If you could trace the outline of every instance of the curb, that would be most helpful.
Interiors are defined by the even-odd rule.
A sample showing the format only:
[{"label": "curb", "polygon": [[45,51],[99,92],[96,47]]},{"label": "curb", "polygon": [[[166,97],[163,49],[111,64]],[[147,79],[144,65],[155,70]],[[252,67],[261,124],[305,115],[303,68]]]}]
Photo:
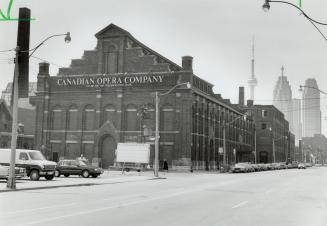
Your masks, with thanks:
[{"label": "curb", "polygon": [[59,185],[50,186],[38,187],[25,188],[11,189],[6,189],[0,190],[0,193],[11,192],[23,191],[34,190],[39,190],[50,189],[68,187],[73,187],[92,186],[96,186],[110,184],[117,184],[135,182],[140,181],[153,180],[164,179],[168,179],[166,178],[147,178],[143,180],[136,180],[118,181],[114,182],[98,183],[83,183],[77,184]]}]

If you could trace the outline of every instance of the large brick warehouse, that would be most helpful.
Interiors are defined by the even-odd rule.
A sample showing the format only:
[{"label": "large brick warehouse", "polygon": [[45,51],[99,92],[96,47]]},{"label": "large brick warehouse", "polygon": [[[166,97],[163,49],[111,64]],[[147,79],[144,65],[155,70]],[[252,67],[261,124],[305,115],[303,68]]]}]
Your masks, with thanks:
[{"label": "large brick warehouse", "polygon": [[[219,147],[223,147],[223,124],[226,129],[226,158],[228,163],[253,160],[253,139],[254,124],[250,118],[243,119],[243,113],[219,95],[212,92],[213,85],[205,81],[193,74],[192,65],[192,57],[188,56],[182,58],[182,67],[176,64],[138,41],[128,32],[115,25],[111,24],[95,35],[97,39],[96,49],[84,51],[82,59],[73,59],[70,66],[66,68],[60,68],[57,76],[49,76],[49,65],[41,62],[38,76],[36,97],[31,98],[31,103],[36,106],[36,126],[35,137],[36,147],[44,152],[49,159],[57,160],[61,158],[76,158],[82,154],[94,164],[98,164],[105,168],[114,164],[116,145],[121,142],[148,142],[144,135],[144,128],[152,129],[152,137],[155,130],[155,103],[154,92],[166,92],[178,83],[190,82],[193,87],[180,86],[169,94],[161,97],[160,104],[160,142],[159,157],[160,161],[167,160],[170,166],[198,169],[216,169],[223,159]],[[148,109],[148,117],[141,117],[141,112],[145,105]],[[153,160],[153,150],[151,150],[151,163]]]}]

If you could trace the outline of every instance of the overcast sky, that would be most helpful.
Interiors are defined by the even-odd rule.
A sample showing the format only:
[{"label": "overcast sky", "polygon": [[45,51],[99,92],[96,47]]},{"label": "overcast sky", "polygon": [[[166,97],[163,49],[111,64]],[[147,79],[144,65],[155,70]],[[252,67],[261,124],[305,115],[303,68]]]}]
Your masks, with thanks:
[{"label": "overcast sky", "polygon": [[[81,57],[84,50],[96,48],[96,40],[94,34],[111,23],[115,24],[130,32],[137,39],[159,53],[180,65],[182,56],[189,55],[194,57],[194,70],[195,74],[213,84],[215,93],[221,93],[224,98],[229,98],[235,103],[238,97],[238,86],[246,86],[246,97],[250,94],[246,83],[250,75],[251,45],[253,34],[255,38],[255,71],[258,82],[258,86],[255,91],[255,103],[260,104],[271,104],[274,84],[281,73],[280,67],[284,64],[285,74],[289,79],[293,92],[293,97],[301,97],[297,87],[308,78],[316,78],[320,89],[327,91],[327,43],[309,22],[293,7],[278,3],[271,3],[271,10],[267,13],[263,12],[261,6],[265,0],[93,0],[14,0],[14,7],[12,11],[12,17],[17,17],[18,7],[29,7],[36,20],[31,23],[31,47],[35,46],[48,36],[69,31],[72,35],[72,42],[68,45],[60,38],[50,40],[35,53],[35,55],[59,66],[69,66],[71,59]],[[17,22],[6,22],[0,21],[0,50],[14,48],[16,43],[17,29]],[[327,0],[303,0],[303,10],[314,19],[327,23]],[[14,65],[6,62],[14,53],[8,55],[0,54],[1,79],[0,90],[3,90],[8,82],[12,81]],[[323,121],[323,132],[327,135],[327,96],[322,96],[321,104]],[[39,60],[31,59],[30,74],[30,81],[36,81]],[[56,75],[59,67],[51,64],[51,75]],[[5,10],[8,0],[0,0],[0,9]],[[321,26],[321,30],[327,35],[327,26]],[[297,4],[298,0],[288,1]]]}]

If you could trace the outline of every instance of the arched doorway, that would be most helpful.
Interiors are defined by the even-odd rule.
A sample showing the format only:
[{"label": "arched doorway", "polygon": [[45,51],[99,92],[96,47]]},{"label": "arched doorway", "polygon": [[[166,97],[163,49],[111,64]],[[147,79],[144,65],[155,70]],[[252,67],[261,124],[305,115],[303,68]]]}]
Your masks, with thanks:
[{"label": "arched doorway", "polygon": [[268,163],[268,153],[266,151],[262,151],[260,152],[259,153],[259,162],[262,163]]},{"label": "arched doorway", "polygon": [[106,169],[114,164],[115,156],[115,152],[117,145],[115,140],[112,136],[108,135],[104,135],[102,139],[100,139],[99,147],[100,151],[100,156],[102,159],[101,163],[102,168]]}]

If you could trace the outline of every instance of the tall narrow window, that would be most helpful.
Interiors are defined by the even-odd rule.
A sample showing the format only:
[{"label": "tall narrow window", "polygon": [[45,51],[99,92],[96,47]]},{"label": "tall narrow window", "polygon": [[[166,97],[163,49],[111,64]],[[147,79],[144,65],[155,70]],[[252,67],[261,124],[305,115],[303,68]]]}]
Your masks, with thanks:
[{"label": "tall narrow window", "polygon": [[174,129],[174,110],[171,105],[165,105],[162,109],[162,114],[161,118],[162,122],[162,130],[165,131],[173,131]]},{"label": "tall narrow window", "polygon": [[52,111],[51,113],[52,119],[52,129],[55,130],[59,130],[63,128],[63,111],[60,106],[55,106]]},{"label": "tall narrow window", "polygon": [[94,130],[95,128],[95,110],[93,106],[91,105],[87,105],[85,108],[83,114],[84,112],[84,130]]},{"label": "tall narrow window", "polygon": [[126,114],[125,112],[126,118],[126,130],[129,131],[137,131],[138,126],[137,114],[137,110],[136,106],[132,105],[128,105],[126,109]]},{"label": "tall narrow window", "polygon": [[118,72],[118,52],[116,46],[112,45],[109,45],[106,49],[104,54],[105,60],[105,67],[104,69],[105,73],[109,74],[113,74]]},{"label": "tall narrow window", "polygon": [[117,124],[117,113],[116,109],[114,105],[106,105],[104,108],[103,114],[104,114],[103,122],[110,121],[116,128]]},{"label": "tall narrow window", "polygon": [[76,106],[72,106],[69,108],[68,115],[68,121],[69,119],[68,126],[68,130],[76,130],[78,125],[78,110]]}]

